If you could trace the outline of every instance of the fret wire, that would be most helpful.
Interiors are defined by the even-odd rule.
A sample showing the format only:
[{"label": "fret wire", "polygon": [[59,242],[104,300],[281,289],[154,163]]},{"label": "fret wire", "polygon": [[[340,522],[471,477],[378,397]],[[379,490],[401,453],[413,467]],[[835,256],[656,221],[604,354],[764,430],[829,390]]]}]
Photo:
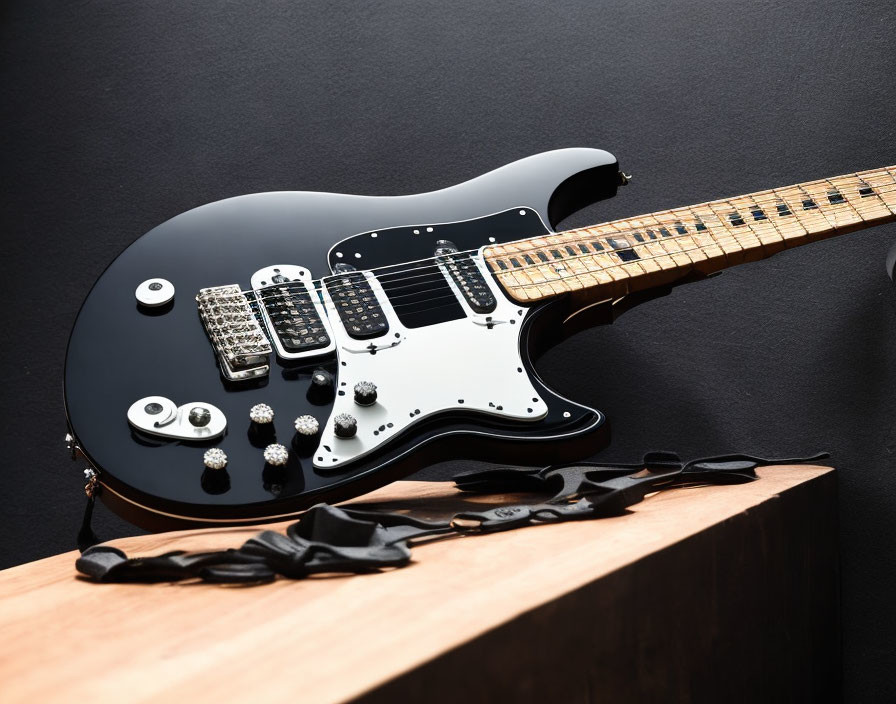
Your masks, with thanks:
[{"label": "fret wire", "polygon": [[[570,240],[563,240],[564,242],[573,243],[587,239],[582,234],[584,230],[592,231],[607,227],[612,223],[604,223],[599,225],[562,232],[556,234],[574,238]],[[498,245],[486,248],[486,255],[495,258],[501,258],[507,256],[512,256],[512,254],[505,254],[489,253],[488,251],[515,244],[520,245],[528,242],[528,240],[522,240],[515,243],[508,243],[504,245]],[[816,203],[817,209],[829,227],[835,227],[827,216],[823,210],[833,206],[825,203],[820,204]],[[613,221],[612,226],[616,227],[621,224],[626,224],[633,220],[642,220],[648,217],[643,215],[630,218]],[[799,188],[807,198],[815,201],[816,199],[803,188],[803,184],[796,184],[798,185],[783,188],[777,190],[786,190],[789,188]],[[782,199],[783,204],[787,206],[788,210],[796,217],[798,212],[804,212],[799,208],[795,208],[792,203]],[[537,251],[540,247],[519,247],[512,253],[519,254],[533,251]],[[690,206],[687,210],[693,211],[697,208],[717,204],[724,201],[711,201],[694,206]],[[726,230],[730,231],[730,227],[725,222],[725,218],[717,214],[710,208],[714,215]],[[627,234],[637,232],[639,228],[632,228],[628,230],[618,231],[622,234]],[[604,234],[598,237],[593,237],[590,239],[599,239],[613,236]],[[886,174],[892,181],[896,185],[896,177],[890,174]],[[779,197],[776,197],[774,201],[765,201],[763,202],[778,204]],[[887,206],[888,210],[892,206]],[[693,223],[689,223],[693,227]]]},{"label": "fret wire", "polygon": [[[822,205],[814,209],[820,211],[824,208],[830,208],[843,205],[843,203],[833,204],[825,204],[822,198],[816,197],[806,191],[802,184],[798,184],[797,186],[789,187],[777,190],[786,190],[789,188],[797,188],[801,191],[817,205],[820,200]],[[818,232],[809,232],[803,224],[798,221],[799,231],[794,231],[792,227],[788,226],[788,229],[795,232],[800,238],[805,237],[811,237]],[[768,223],[778,234],[785,247],[788,239],[784,232],[791,233],[781,230],[777,223],[772,222]],[[619,225],[624,223],[628,224],[632,221],[643,221],[645,216],[635,217],[627,220],[615,221],[609,225],[618,231]],[[740,212],[729,200],[738,200],[740,199],[736,198],[725,201],[711,201],[706,205],[716,205],[723,204],[732,208],[733,212]],[[695,240],[691,236],[691,240],[696,246],[689,249],[684,249],[683,252],[692,252],[705,249],[707,245],[703,245],[699,244],[699,240]],[[613,268],[620,268],[627,269],[626,265],[635,263],[640,260],[635,260],[631,262],[614,263],[609,267],[604,267],[604,271]],[[787,201],[788,200],[776,193],[776,201],[784,203],[792,215],[796,212]],[[724,236],[728,237],[733,236],[733,232],[725,223],[723,218],[718,218],[722,224]],[[513,288],[531,288],[539,286],[539,282],[533,282],[529,283],[517,283]],[[753,228],[751,223],[749,229],[760,244],[760,249],[763,249],[769,245],[763,244],[760,236]],[[705,221],[705,218],[695,211],[697,206],[685,209],[695,216],[695,220]],[[848,204],[859,219],[850,224],[854,224],[865,221],[852,203]],[[559,281],[563,282],[567,281],[571,278],[579,278],[581,275],[576,274],[566,277],[561,276],[550,281]],[[645,258],[649,261],[654,261],[659,258],[669,256],[669,254],[656,254],[651,252],[652,256]],[[720,246],[715,234],[709,230],[711,239],[715,242],[715,246],[720,248],[725,255],[724,247]],[[818,212],[828,225],[828,229],[836,229],[831,227],[830,220],[824,212]],[[647,248],[644,246],[651,242],[649,239],[647,242],[631,245],[631,249],[637,249],[638,247]],[[535,267],[543,267],[546,265],[542,264],[540,265],[532,265],[520,268],[526,270]],[[892,217],[895,212],[882,201]],[[673,211],[664,211],[658,215],[667,214],[674,216]],[[660,222],[655,214],[650,216],[655,222]],[[584,228],[590,231],[596,229],[600,229],[601,225],[596,227]],[[741,197],[745,202],[752,200],[749,196]],[[699,262],[689,257],[692,266]],[[683,239],[689,235],[681,235],[673,239]],[[887,175],[896,183],[896,178],[891,174]],[[822,184],[827,180],[821,180],[814,183]],[[734,240],[742,247],[743,247],[735,236]],[[642,268],[643,273],[654,273],[658,270],[651,272],[647,272]],[[844,197],[848,202],[849,196],[844,194]],[[605,233],[603,237],[609,237],[613,236]],[[576,231],[570,231],[566,234],[571,234],[576,233]],[[841,189],[837,188],[837,192],[843,193]],[[501,275],[506,272],[495,272]],[[880,219],[888,216],[881,215]],[[877,187],[877,191],[884,190]],[[828,181],[827,185],[833,187]],[[750,221],[745,219],[745,224]],[[852,176],[854,178],[862,174]],[[716,213],[710,208],[710,212]],[[637,228],[629,231],[637,231]],[[841,227],[846,225],[841,223]],[[767,215],[765,219],[769,219]],[[640,261],[644,261],[643,257]],[[592,272],[584,272],[587,274]]]}]

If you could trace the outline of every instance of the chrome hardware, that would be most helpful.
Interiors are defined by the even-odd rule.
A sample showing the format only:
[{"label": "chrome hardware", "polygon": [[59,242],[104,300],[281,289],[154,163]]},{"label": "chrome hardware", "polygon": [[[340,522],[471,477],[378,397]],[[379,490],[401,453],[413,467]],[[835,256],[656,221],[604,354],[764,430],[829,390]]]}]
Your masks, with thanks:
[{"label": "chrome hardware", "polygon": [[619,185],[625,186],[629,184],[632,178],[632,174],[626,174],[622,171],[619,171],[618,175],[619,177]]},{"label": "chrome hardware", "polygon": [[190,411],[188,417],[188,422],[195,427],[199,428],[207,426],[211,420],[211,414],[208,409],[200,406],[195,406]]},{"label": "chrome hardware", "polygon": [[83,473],[85,481],[84,491],[88,498],[92,498],[96,492],[98,485],[98,473],[92,468],[86,468]]},{"label": "chrome hardware", "polygon": [[207,468],[215,470],[223,469],[227,463],[227,456],[222,449],[216,447],[206,451],[203,456],[203,463]]},{"label": "chrome hardware", "polygon": [[201,319],[218,358],[220,368],[225,378],[232,381],[238,381],[256,378],[267,375],[269,371],[269,356],[272,350],[271,345],[254,314],[245,295],[236,284],[202,289],[196,297]]},{"label": "chrome hardware", "polygon": [[357,432],[357,420],[349,414],[343,413],[335,416],[334,421],[334,433],[336,437],[344,439],[354,437]]},{"label": "chrome hardware", "polygon": [[[127,417],[130,424],[139,430],[154,435],[175,439],[204,441],[220,436],[226,431],[227,421],[223,412],[213,405],[203,402],[191,402],[178,407],[170,400],[164,397],[153,396],[141,399],[133,403],[127,411]],[[196,421],[204,424],[197,426]]]},{"label": "chrome hardware", "polygon": [[288,460],[288,451],[286,447],[281,444],[274,443],[267,446],[264,450],[263,455],[265,460],[269,465],[276,466],[281,466],[286,464]]},{"label": "chrome hardware", "polygon": [[80,448],[76,442],[73,435],[70,433],[66,433],[65,440],[66,448],[70,454],[72,460],[76,460],[79,452],[80,452]]},{"label": "chrome hardware", "polygon": [[375,403],[377,399],[377,388],[375,384],[367,381],[360,381],[354,387],[354,397],[355,403],[361,406],[369,406]]},{"label": "chrome hardware", "polygon": [[143,282],[135,289],[135,296],[139,304],[149,307],[156,307],[164,305],[170,302],[174,298],[175,292],[174,286],[171,282],[161,278],[153,278]]},{"label": "chrome hardware", "polygon": [[296,418],[294,425],[296,431],[300,436],[309,437],[316,435],[320,429],[319,421],[313,415],[303,415]]},{"label": "chrome hardware", "polygon": [[249,414],[251,422],[262,425],[273,423],[274,415],[274,411],[268,404],[260,403],[251,407]]},{"label": "chrome hardware", "polygon": [[298,359],[323,355],[335,350],[335,345],[326,313],[308,269],[293,265],[273,265],[257,271],[252,276],[250,281],[254,294],[254,300],[268,333],[268,337],[278,357],[285,359]]}]

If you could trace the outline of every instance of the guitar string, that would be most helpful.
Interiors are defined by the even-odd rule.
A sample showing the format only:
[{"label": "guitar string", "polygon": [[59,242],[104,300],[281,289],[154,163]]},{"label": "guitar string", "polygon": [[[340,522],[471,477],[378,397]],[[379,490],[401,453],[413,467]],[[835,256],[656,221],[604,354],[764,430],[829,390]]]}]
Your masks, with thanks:
[{"label": "guitar string", "polygon": [[[600,228],[618,222],[622,223],[627,221],[652,219],[657,223],[649,227],[663,227],[667,226],[674,227],[678,224],[685,225],[684,221],[666,222],[659,221],[655,216],[667,213],[671,214],[675,211],[693,211],[696,209],[708,206],[724,206],[727,208],[732,208],[732,213],[727,213],[721,214],[713,212],[711,208],[709,213],[688,213],[691,215],[696,215],[696,223],[687,222],[693,226],[703,224],[716,220],[728,231],[729,227],[728,221],[733,214],[737,212],[737,207],[729,201],[740,200],[749,201],[748,206],[754,205],[759,206],[763,201],[758,198],[749,198],[750,193],[746,196],[739,196],[728,199],[721,199],[714,201],[708,201],[707,203],[671,209],[666,211],[659,211],[654,214],[648,214],[619,220],[592,226],[565,231],[558,233],[547,233],[541,236],[529,237],[507,243],[503,243],[498,246],[511,246],[518,243],[524,243],[536,239],[542,239],[550,237],[558,237],[582,234],[582,240],[588,237],[599,238],[626,235],[645,228],[644,226],[631,228],[627,230],[617,230],[611,234],[596,234],[586,231]],[[805,191],[805,187],[824,183],[832,192],[836,189],[830,182],[831,179],[822,179],[817,181],[781,188],[776,190],[784,190],[798,188],[808,197],[803,200],[812,200],[813,202],[818,199],[818,195],[830,196],[832,193],[818,194],[811,194]],[[419,262],[433,261],[444,255],[438,255],[417,260],[363,270],[356,272],[369,271],[373,272],[393,269]],[[774,203],[778,205],[785,205],[788,211],[789,215],[779,215],[779,217],[788,217],[792,215],[794,208],[792,203],[778,196],[771,201],[765,201],[765,203]],[[542,250],[545,246],[535,245],[527,248],[514,250],[513,254],[524,254],[528,252]],[[398,271],[382,274],[382,276],[396,276],[407,271],[419,271],[425,267],[415,267],[404,270],[399,269]],[[820,208],[816,203],[814,207],[807,209],[804,207],[801,209],[807,214],[814,210],[819,210],[819,213],[825,218],[823,209],[829,207],[823,203]],[[878,170],[873,172],[860,172],[860,174],[871,175],[885,175],[896,183],[896,177],[889,174],[884,174],[882,171]],[[347,275],[345,274],[333,274],[314,281],[313,283],[323,283],[324,280]],[[474,250],[464,250],[453,253],[453,255],[466,254],[478,251],[478,249]],[[885,190],[877,185],[878,192],[868,195],[877,195],[881,192],[890,192],[890,188]],[[847,178],[854,179],[859,177],[859,173],[854,175],[842,177],[833,177],[834,179],[843,178]],[[766,216],[758,221],[766,220],[775,227],[775,222]],[[843,203],[856,210],[855,206],[847,199]],[[620,248],[615,251],[621,251],[639,245],[635,244],[627,248]],[[749,216],[743,215],[746,225],[748,220]],[[677,239],[678,235],[671,238],[663,238],[667,241],[670,239]],[[681,236],[689,236],[689,233],[680,233]],[[762,191],[752,195],[759,195],[767,191]],[[439,265],[435,264],[429,267],[435,268]],[[536,263],[531,266],[540,266],[540,264]],[[327,287],[331,289],[336,288],[332,286]],[[835,226],[828,221],[833,228]],[[732,226],[737,227],[741,227],[740,225]],[[799,204],[803,206],[803,201]],[[886,208],[886,204],[881,201]],[[842,203],[832,203],[833,205]],[[570,259],[574,255],[570,255]],[[349,287],[353,284],[348,284]]]},{"label": "guitar string", "polygon": [[[617,230],[608,234],[582,233],[582,238],[573,240],[572,242],[578,242],[588,238],[593,239],[620,237],[653,227],[675,227],[676,224],[696,226],[702,224],[710,223],[714,225],[713,220],[715,220],[725,228],[726,232],[718,233],[724,237],[733,237],[737,242],[735,234],[730,229],[730,227],[743,227],[740,225],[729,225],[728,214],[720,214],[711,212],[704,214],[699,214],[695,223],[681,221],[664,223],[659,221],[651,214],[628,218],[592,226],[565,231],[557,233],[549,233],[532,237],[523,238],[514,242],[503,243],[495,246],[507,247],[519,243],[525,243],[533,240],[567,236],[579,234],[583,230],[599,229],[615,222],[623,222],[634,220],[652,218],[657,221],[655,225],[635,227],[625,230]],[[785,233],[799,232],[801,230],[806,230],[800,224],[798,217],[794,214],[794,210],[799,208],[793,208],[791,203],[778,199],[776,203],[787,205],[789,215],[780,215],[777,217],[793,217],[797,218],[796,222],[782,223],[780,221],[776,224],[771,218],[767,217],[756,220],[753,222],[761,222],[766,221],[773,226],[776,230],[780,230],[779,225],[783,226]],[[803,215],[821,215],[832,229],[836,229],[836,225],[829,220],[823,209],[829,207],[825,203],[821,206],[815,205],[816,206],[808,209],[802,207]],[[549,242],[548,246],[542,245],[534,245],[527,248],[518,249],[508,253],[502,257],[516,256],[549,248],[552,246]],[[667,241],[693,236],[693,233],[682,233],[669,237],[664,237],[663,240],[652,240],[655,241]],[[588,252],[580,255],[565,255],[561,261],[579,258],[583,256],[594,256],[601,253]],[[548,263],[544,262],[533,262],[533,264],[522,267],[515,267],[507,272],[542,266]],[[670,213],[676,210],[691,210],[702,207],[704,204],[674,209],[667,211],[659,211],[659,214]],[[842,203],[833,203],[830,205],[848,205],[859,218],[862,218],[855,206],[847,200]],[[630,247],[623,247],[611,251],[622,251],[629,250],[640,245],[646,244],[648,242],[640,242],[634,244],[628,243]],[[719,205],[724,204],[734,209],[734,206],[724,201],[710,201],[707,205]],[[376,271],[379,269],[395,268],[404,265],[404,263],[366,270],[367,271]],[[744,223],[748,228],[752,229],[752,224],[744,215]],[[453,254],[468,254],[479,250],[465,250]],[[878,192],[872,195],[876,195],[881,192],[887,193],[894,189],[889,189],[885,190],[878,187]],[[320,282],[339,275],[338,274],[320,278]],[[418,271],[427,267],[416,267],[418,268],[403,270],[406,271]],[[879,203],[889,210],[890,208],[881,199]],[[395,276],[403,272],[397,271],[387,275]],[[570,243],[555,243],[557,246],[562,247]],[[432,258],[416,260],[420,262],[428,261],[437,257]],[[736,200],[743,197],[737,197],[729,200]],[[818,196],[814,196],[810,199],[816,200]],[[788,187],[791,188],[796,188],[801,186]],[[805,196],[811,196],[807,192]],[[435,268],[438,265],[430,265]],[[494,273],[503,273],[499,271]],[[814,213],[811,211],[819,211]]]},{"label": "guitar string", "polygon": [[[386,282],[389,283],[396,281],[421,280],[419,283],[402,286],[391,286],[390,298],[398,298],[412,296],[419,296],[426,293],[444,289],[444,278],[438,264],[397,271],[378,275],[378,280],[387,277],[394,277]],[[733,233],[727,231],[723,233],[716,233],[712,243],[697,246],[693,248],[662,252],[658,253],[651,251],[654,256],[640,258],[629,262],[615,263],[608,266],[604,265],[600,270],[629,266],[640,261],[649,261],[667,256],[674,257],[674,255],[714,246],[722,247],[718,238],[730,237],[732,243],[737,245],[741,251],[744,249]],[[681,233],[674,236],[668,236],[661,239],[653,239],[633,244],[628,247],[615,249],[600,253],[589,252],[575,255],[564,255],[562,259],[556,260],[552,263],[563,262],[597,256],[634,249],[639,246],[648,248],[652,244],[658,245],[690,237],[694,237],[696,233]],[[811,237],[803,226],[798,222],[780,223],[768,222],[783,239],[787,239],[784,235],[796,234]],[[278,298],[283,299],[282,289],[290,286],[286,284],[277,284],[251,291],[256,299],[264,301]],[[426,279],[443,284],[435,288],[415,292],[411,294],[394,294],[393,291],[421,285]],[[522,270],[543,267],[551,263],[543,261],[494,273],[499,274],[510,274]],[[434,272],[399,278],[400,274],[410,271],[420,272],[426,269],[438,269]],[[612,234],[620,237],[627,233],[645,229],[646,228],[635,228],[631,230],[620,230]],[[761,243],[759,234],[752,230],[752,223],[745,222],[750,233]],[[319,288],[315,287],[314,290],[326,300],[332,301],[332,298],[323,294],[323,287]],[[338,291],[343,287],[326,284],[327,291]],[[379,269],[394,268],[407,265],[402,263]],[[816,216],[821,215],[831,227],[835,229],[828,219],[821,213],[817,213]],[[573,278],[590,272],[581,272],[577,274],[572,274],[569,278]],[[466,250],[455,254],[464,254],[474,252],[478,250]],[[258,295],[258,292],[271,291],[272,295]],[[553,237],[571,233],[576,231],[567,231],[567,233],[554,233]],[[704,236],[713,236],[708,229],[703,231]],[[513,286],[517,288],[529,286],[533,284],[523,284]],[[338,274],[326,278],[337,278],[347,274]],[[519,250],[504,256],[522,254]],[[534,251],[544,249],[547,247],[535,247]],[[599,237],[612,237],[612,235],[602,235]],[[353,284],[345,284],[350,288]],[[595,240],[598,236],[591,235]],[[558,248],[564,246],[557,244]],[[704,217],[704,223],[708,219]],[[756,222],[763,222],[763,219]],[[544,235],[548,237],[553,235]]]},{"label": "guitar string", "polygon": [[[439,264],[402,269],[398,268],[416,262],[404,262],[397,264],[374,268],[365,271],[382,271],[392,269],[398,269],[393,272],[386,271],[382,274],[378,274],[378,278],[392,277],[388,282],[433,277],[438,280],[442,272]],[[734,242],[739,244],[734,233],[729,230],[724,216],[713,212],[700,214],[696,223],[687,223],[693,227],[697,224],[705,224],[714,219],[719,221],[726,229],[726,233],[717,233],[717,236],[732,238]],[[777,224],[769,218],[765,217],[755,221],[770,224],[781,234],[782,228],[777,225],[783,225],[783,234],[806,232],[804,228],[800,225],[799,220],[785,224],[780,222]],[[610,223],[571,230],[559,233],[548,233],[544,235],[522,239],[517,241],[523,243],[535,239],[544,239],[552,237],[559,237],[579,234],[583,230],[597,229]],[[653,242],[667,242],[694,236],[694,233],[681,233],[673,236],[665,237],[661,240],[650,240],[633,244],[628,247],[611,250],[617,252],[630,250],[638,246],[648,245]],[[624,230],[618,230],[609,234],[582,233],[584,238],[589,237],[595,239],[619,237],[646,229],[650,229],[642,226]],[[362,274],[363,271],[330,275],[312,282],[312,284],[321,283],[320,287],[314,285],[314,290],[326,300],[327,296],[323,292],[324,281],[353,274]],[[654,256],[613,265],[604,269],[624,266],[641,261],[650,260],[665,256],[672,256],[683,252],[679,251],[658,254]],[[828,224],[833,228],[835,227],[826,216],[822,208],[827,208],[824,204],[819,208],[816,203],[815,208],[804,209],[804,214],[810,214],[823,217]],[[267,300],[273,297],[282,297],[282,293],[276,293],[272,296],[258,296],[258,291],[265,291],[271,289],[279,289],[284,286],[276,284],[251,291],[256,298]],[[663,223],[651,215],[625,219],[632,220],[651,218],[655,220],[657,224],[651,227],[674,227],[678,224],[685,225],[685,221],[677,221],[673,223]],[[442,258],[473,253],[479,251],[477,250],[465,250],[456,252],[449,255],[443,255],[417,260],[419,262],[433,261]],[[550,243],[546,246],[533,246],[528,249],[516,250],[503,256],[523,255],[526,251],[538,251],[550,247]],[[575,255],[565,255],[559,262],[580,259],[586,256],[599,256],[600,253],[589,252]],[[541,262],[506,270],[506,273],[545,266],[550,262]],[[774,202],[785,205],[789,213],[788,215],[780,215],[777,217],[795,217],[790,203],[778,197]],[[735,206],[725,200],[710,201],[707,205],[723,205],[734,208]],[[853,204],[848,199],[842,203],[836,203],[836,205],[847,205],[853,209],[860,218],[861,216]],[[750,216],[744,215],[744,223],[754,236],[758,239],[758,235],[752,231],[752,224],[746,219]],[[805,195],[815,200],[818,195],[806,193],[803,184],[787,188],[799,188],[804,191]],[[749,201],[748,205],[759,205],[756,201],[760,199],[751,199],[741,196],[729,200],[737,200],[741,198]],[[326,284],[327,291],[338,291],[343,286],[330,284]],[[889,192],[893,189],[884,189],[877,185],[876,191],[873,195],[877,195],[882,192]],[[401,274],[412,271],[416,272],[414,276],[398,278]],[[702,206],[700,205],[677,209],[681,210],[693,210]],[[428,269],[436,269],[432,273],[426,274],[416,273]],[[412,294],[418,296],[428,292],[424,290]],[[350,283],[343,285],[351,288],[354,284]],[[709,230],[703,230],[704,233],[711,236]],[[511,243],[502,243],[502,246],[514,245]],[[702,247],[697,247],[685,251],[693,251]],[[441,286],[436,289],[429,289],[434,291],[442,288]],[[881,199],[881,205],[887,206]],[[564,244],[556,243],[560,248]],[[662,212],[670,213],[674,211],[671,210]],[[813,209],[820,212],[812,213]],[[495,273],[500,274],[505,272],[500,271]],[[406,287],[392,287],[394,288],[408,288]],[[818,183],[827,182],[827,179]],[[703,246],[714,246],[712,244]],[[735,227],[742,227],[740,224]],[[522,287],[527,285],[518,285]]]},{"label": "guitar string", "polygon": [[[406,307],[409,308],[417,306],[417,308],[415,312],[420,313],[444,307],[458,305],[457,299],[453,292],[452,293],[441,296],[427,298],[415,303],[408,304],[392,303],[393,309]],[[605,271],[609,269],[620,268],[633,264],[637,264],[637,262],[650,261],[664,257],[668,257],[672,258],[674,254],[687,254],[687,253],[705,249],[706,245],[697,244],[696,246],[689,248],[682,248],[675,252],[670,253],[666,252],[649,257],[643,257],[638,260],[634,260],[630,262],[625,262],[603,267],[601,271]],[[550,281],[541,282],[544,284],[548,284],[554,281],[567,281],[570,279],[577,279],[583,276],[591,275],[593,272],[586,271],[576,274],[572,274],[566,277],[559,277]],[[531,287],[536,284],[508,284],[500,283],[506,289],[514,289]],[[436,300],[442,300],[445,299],[450,299],[446,303],[434,305],[427,305],[426,307],[420,308],[419,306],[429,303]],[[683,268],[683,266],[688,266],[689,268],[697,262],[691,261],[686,265],[680,265],[676,263],[676,268]],[[673,238],[665,238],[666,242],[670,239],[678,239],[690,236],[688,235],[684,234],[679,237]],[[804,235],[810,237],[812,236],[807,234],[804,228],[800,227]],[[426,292],[425,291],[407,295],[419,295]],[[256,291],[252,291],[253,296],[258,298],[258,295]],[[727,259],[727,253],[722,252]],[[643,271],[639,273],[647,273],[649,272]],[[635,277],[627,276],[626,278],[633,278]],[[608,284],[611,282],[604,282],[604,284]],[[307,288],[303,290],[307,293]],[[320,293],[318,289],[314,290]],[[392,267],[387,267],[392,269],[395,265]],[[633,276],[637,276],[640,274],[636,274]],[[396,275],[401,272],[396,272]],[[614,279],[615,281],[619,279]]]}]

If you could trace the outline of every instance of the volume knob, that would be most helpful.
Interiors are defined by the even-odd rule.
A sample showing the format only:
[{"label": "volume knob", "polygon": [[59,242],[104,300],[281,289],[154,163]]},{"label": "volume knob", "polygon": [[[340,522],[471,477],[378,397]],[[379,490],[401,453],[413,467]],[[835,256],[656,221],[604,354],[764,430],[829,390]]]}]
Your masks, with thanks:
[{"label": "volume knob", "polygon": [[354,399],[357,404],[363,406],[369,406],[375,403],[377,399],[377,388],[375,384],[365,381],[361,381],[354,386]]},{"label": "volume knob", "polygon": [[342,438],[350,438],[356,435],[357,431],[357,420],[351,415],[343,413],[344,414],[338,414],[334,419],[334,432],[337,437]]}]

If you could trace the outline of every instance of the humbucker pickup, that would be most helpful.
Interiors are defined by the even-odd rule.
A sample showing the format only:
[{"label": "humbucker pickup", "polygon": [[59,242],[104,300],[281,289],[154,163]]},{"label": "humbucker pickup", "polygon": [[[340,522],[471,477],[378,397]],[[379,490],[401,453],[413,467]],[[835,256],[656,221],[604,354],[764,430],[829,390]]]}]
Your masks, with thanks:
[{"label": "humbucker pickup", "polygon": [[270,286],[256,291],[256,298],[262,302],[272,334],[276,336],[282,351],[291,356],[326,348],[330,345],[331,339],[328,331],[304,283],[296,281],[286,284]]},{"label": "humbucker pickup", "polygon": [[265,376],[269,373],[269,358],[272,348],[253,311],[247,298],[237,284],[201,289],[196,298],[201,319],[217,356],[222,374],[230,381],[242,381]]},{"label": "humbucker pickup", "polygon": [[388,332],[389,324],[377,298],[365,274],[361,272],[352,272],[335,276],[326,280],[326,287],[335,308],[349,336],[361,340],[381,336]]}]

